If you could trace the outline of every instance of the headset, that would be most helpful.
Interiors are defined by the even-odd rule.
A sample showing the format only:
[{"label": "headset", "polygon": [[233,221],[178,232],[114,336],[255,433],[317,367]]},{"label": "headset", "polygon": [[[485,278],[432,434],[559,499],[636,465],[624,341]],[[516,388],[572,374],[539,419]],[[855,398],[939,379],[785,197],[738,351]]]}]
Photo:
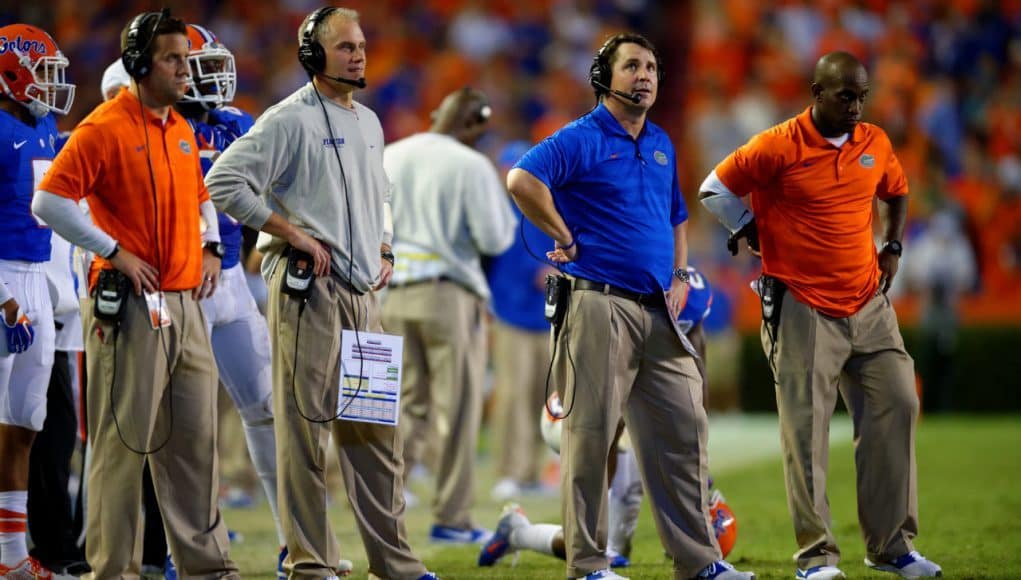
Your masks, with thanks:
[{"label": "headset", "polygon": [[366,88],[367,84],[364,78],[353,80],[337,76],[326,75],[324,71],[326,64],[326,56],[325,51],[319,41],[314,39],[314,35],[317,28],[326,18],[339,9],[335,7],[322,7],[313,12],[308,18],[308,23],[303,31],[298,51],[298,60],[310,77],[319,74],[331,80],[351,85],[362,89]]},{"label": "headset", "polygon": [[303,32],[298,51],[298,59],[303,68],[311,75],[322,72],[326,64],[326,58],[325,51],[320,43],[314,39],[314,33],[319,24],[331,14],[336,11],[336,7],[322,7],[313,12],[309,18],[308,23]]},{"label": "headset", "polygon": [[[156,35],[155,33],[162,21],[170,18],[170,8],[164,8],[159,12],[144,12],[136,16],[129,25],[121,60],[127,73],[136,81],[148,75],[152,69],[152,56],[150,49]],[[146,25],[147,21],[155,19],[151,27]]]},{"label": "headset", "polygon": [[609,38],[600,48],[594,57],[589,73],[589,81],[595,92],[597,100],[603,95],[609,92],[628,100],[635,104],[640,103],[640,98],[636,95],[622,92],[610,88],[612,81],[612,70],[610,58],[617,50],[620,45],[626,43],[634,43],[644,47],[650,47],[656,60],[657,76],[657,85],[662,85],[665,74],[661,57],[659,53],[645,37],[634,33],[620,33]]}]

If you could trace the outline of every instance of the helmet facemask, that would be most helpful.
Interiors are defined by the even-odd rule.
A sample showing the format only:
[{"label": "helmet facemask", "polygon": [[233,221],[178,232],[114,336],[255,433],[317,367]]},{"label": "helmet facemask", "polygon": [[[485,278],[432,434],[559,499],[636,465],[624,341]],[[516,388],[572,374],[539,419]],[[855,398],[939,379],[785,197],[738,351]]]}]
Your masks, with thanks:
[{"label": "helmet facemask", "polygon": [[19,65],[30,73],[33,81],[25,86],[24,98],[16,98],[11,87],[0,77],[0,83],[7,94],[26,107],[34,117],[40,118],[51,112],[66,115],[72,106],[75,94],[76,86],[66,82],[65,73],[70,61],[58,50],[53,56],[40,56],[33,62],[29,54],[20,51],[15,47],[8,48],[17,56]]},{"label": "helmet facemask", "polygon": [[188,59],[191,76],[188,89],[180,102],[201,104],[204,109],[212,110],[233,100],[237,85],[235,62],[232,53],[219,43],[206,43],[201,49],[193,51],[189,54]]}]

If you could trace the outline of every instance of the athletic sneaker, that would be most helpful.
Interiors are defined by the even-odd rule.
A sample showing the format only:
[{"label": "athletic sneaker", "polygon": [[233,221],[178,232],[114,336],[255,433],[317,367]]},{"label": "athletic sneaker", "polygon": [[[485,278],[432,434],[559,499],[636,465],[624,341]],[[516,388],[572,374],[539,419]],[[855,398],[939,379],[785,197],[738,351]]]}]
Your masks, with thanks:
[{"label": "athletic sneaker", "polygon": [[942,571],[940,566],[935,563],[928,560],[916,551],[912,551],[887,563],[875,563],[867,558],[864,561],[867,566],[876,570],[894,573],[904,578],[910,579],[940,577],[942,576]]},{"label": "athletic sneaker", "polygon": [[141,580],[164,580],[164,572],[161,567],[153,565],[142,565],[141,572]]},{"label": "athletic sneaker", "polygon": [[629,580],[629,578],[618,575],[617,573],[608,568],[606,569],[598,570],[590,573],[583,577],[582,577],[575,580]]},{"label": "athletic sneaker", "polygon": [[165,564],[164,569],[164,580],[177,580],[178,578],[177,571],[172,559],[171,555],[168,554]]},{"label": "athletic sneaker", "polygon": [[625,568],[630,566],[630,561],[628,557],[614,551],[608,549],[606,553],[609,564],[612,569]]},{"label": "athletic sneaker", "polygon": [[488,541],[492,534],[488,529],[478,527],[469,529],[464,529],[451,526],[446,526],[435,524],[431,527],[430,537],[430,541],[439,543],[460,544],[484,544]]},{"label": "athletic sneaker", "polygon": [[510,547],[510,536],[515,529],[529,525],[529,521],[518,504],[509,502],[503,509],[496,529],[479,553],[478,565],[482,567],[492,566],[507,553]]},{"label": "athletic sneaker", "polygon": [[736,570],[733,566],[724,560],[718,560],[708,565],[695,576],[693,580],[754,580],[756,575],[752,572],[744,572]]},{"label": "athletic sneaker", "polygon": [[820,565],[803,570],[799,568],[796,572],[795,580],[839,580],[846,579],[846,575],[837,567],[828,565]]},{"label": "athletic sneaker", "polygon": [[28,556],[13,567],[7,567],[0,563],[0,578],[7,580],[78,580],[74,576],[62,574],[57,574],[46,568],[37,560],[33,556]]}]

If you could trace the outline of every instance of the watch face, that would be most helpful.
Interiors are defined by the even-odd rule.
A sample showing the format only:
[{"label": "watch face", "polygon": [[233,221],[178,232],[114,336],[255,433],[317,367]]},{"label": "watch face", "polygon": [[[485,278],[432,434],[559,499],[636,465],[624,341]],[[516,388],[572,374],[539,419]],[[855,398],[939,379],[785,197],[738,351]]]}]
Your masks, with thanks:
[{"label": "watch face", "polygon": [[208,243],[203,247],[210,250],[218,257],[222,259],[225,254],[225,246],[221,243]]}]

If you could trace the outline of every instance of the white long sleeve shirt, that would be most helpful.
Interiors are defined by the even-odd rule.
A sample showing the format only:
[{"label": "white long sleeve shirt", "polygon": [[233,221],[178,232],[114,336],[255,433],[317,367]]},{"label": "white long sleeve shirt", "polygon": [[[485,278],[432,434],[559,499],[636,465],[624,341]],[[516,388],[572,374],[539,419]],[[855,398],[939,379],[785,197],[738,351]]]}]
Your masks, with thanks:
[{"label": "white long sleeve shirt", "polygon": [[400,284],[444,276],[462,284],[484,299],[490,299],[490,290],[480,264],[480,255],[499,255],[513,244],[516,222],[507,193],[491,161],[482,154],[448,135],[430,132],[413,135],[387,146],[384,155],[384,166],[393,183],[394,252],[396,260],[392,284]]}]

